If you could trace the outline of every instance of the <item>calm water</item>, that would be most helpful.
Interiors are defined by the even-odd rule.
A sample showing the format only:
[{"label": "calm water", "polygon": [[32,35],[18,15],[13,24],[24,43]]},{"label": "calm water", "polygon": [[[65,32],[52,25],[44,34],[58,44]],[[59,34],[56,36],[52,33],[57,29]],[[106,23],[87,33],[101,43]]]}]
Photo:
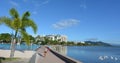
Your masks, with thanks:
[{"label": "calm water", "polygon": [[[64,51],[65,54],[67,50],[67,55],[75,59],[83,62],[84,63],[120,63],[120,47],[104,47],[100,46],[102,47],[98,46],[68,46],[66,51]],[[26,44],[22,44],[20,45],[16,45],[16,50],[34,50],[40,46],[34,44],[30,46],[24,45]],[[0,49],[3,49],[6,50],[4,49],[9,50],[10,48],[10,44],[0,44]]]},{"label": "calm water", "polygon": [[120,63],[120,47],[109,47],[95,46],[68,46],[67,51],[67,55],[73,58],[83,62],[84,63]]},{"label": "calm water", "polygon": [[[34,50],[40,46],[33,44],[30,46],[25,45],[27,44],[23,44],[19,45],[16,45],[16,50]],[[9,50],[10,50],[10,48],[11,44],[0,44],[0,49]]]}]

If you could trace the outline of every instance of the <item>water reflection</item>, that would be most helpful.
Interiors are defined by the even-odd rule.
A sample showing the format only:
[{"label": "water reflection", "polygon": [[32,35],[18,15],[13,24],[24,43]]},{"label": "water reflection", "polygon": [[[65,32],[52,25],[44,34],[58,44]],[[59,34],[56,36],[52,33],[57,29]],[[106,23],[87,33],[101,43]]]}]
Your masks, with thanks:
[{"label": "water reflection", "polygon": [[67,46],[57,45],[52,45],[51,48],[52,50],[56,51],[61,54],[66,55],[67,55]]}]

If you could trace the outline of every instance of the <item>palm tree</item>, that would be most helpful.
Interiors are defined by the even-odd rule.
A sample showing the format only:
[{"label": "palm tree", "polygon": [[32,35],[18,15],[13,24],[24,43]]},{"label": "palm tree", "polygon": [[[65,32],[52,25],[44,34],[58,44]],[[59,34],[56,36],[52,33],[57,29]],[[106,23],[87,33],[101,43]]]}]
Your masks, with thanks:
[{"label": "palm tree", "polygon": [[10,57],[13,58],[14,57],[15,47],[16,40],[18,32],[19,33],[20,33],[22,37],[23,37],[25,42],[26,42],[27,45],[30,45],[30,41],[29,38],[30,40],[28,33],[26,32],[26,28],[29,27],[31,27],[33,30],[35,34],[37,30],[37,26],[32,19],[28,18],[30,17],[30,13],[27,11],[21,16],[23,17],[20,17],[16,9],[12,8],[13,9],[10,9],[9,13],[10,11],[10,17],[11,15],[10,19],[9,17],[2,16],[4,17],[0,17],[0,24],[4,24],[9,27],[15,31],[14,36],[12,41],[11,39],[11,50]]}]

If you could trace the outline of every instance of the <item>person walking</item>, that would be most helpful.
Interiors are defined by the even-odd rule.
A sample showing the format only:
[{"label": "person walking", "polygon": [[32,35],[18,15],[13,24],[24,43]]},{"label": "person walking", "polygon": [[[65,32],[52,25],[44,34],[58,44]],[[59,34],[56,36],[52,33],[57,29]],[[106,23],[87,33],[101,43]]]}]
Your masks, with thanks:
[{"label": "person walking", "polygon": [[48,51],[47,45],[46,47],[45,45],[44,56],[45,58],[46,56],[46,55]]}]

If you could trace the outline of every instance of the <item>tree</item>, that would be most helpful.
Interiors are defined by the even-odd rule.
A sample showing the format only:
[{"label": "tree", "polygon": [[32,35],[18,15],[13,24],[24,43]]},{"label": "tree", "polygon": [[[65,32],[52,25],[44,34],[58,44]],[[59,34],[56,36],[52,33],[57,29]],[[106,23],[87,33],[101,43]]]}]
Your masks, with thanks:
[{"label": "tree", "polygon": [[76,44],[72,41],[68,41],[67,44],[68,46],[71,45],[69,46],[74,45]]},{"label": "tree", "polygon": [[35,43],[35,38],[31,35],[29,35],[31,43]]},{"label": "tree", "polygon": [[29,27],[31,27],[33,30],[35,34],[37,30],[37,26],[32,19],[28,18],[30,17],[30,13],[27,11],[21,16],[23,17],[20,17],[16,9],[13,8],[9,10],[11,11],[9,11],[10,13],[11,18],[10,16],[10,18],[5,16],[1,17],[0,18],[0,24],[4,24],[9,27],[15,31],[14,36],[12,41],[11,39],[11,51],[10,56],[11,58],[14,57],[15,47],[16,40],[17,38],[17,34],[20,33],[22,37],[23,37],[25,42],[26,42],[27,45],[30,45],[30,41],[29,38],[30,40],[28,33],[26,32],[26,28]]},{"label": "tree", "polygon": [[61,44],[59,45],[66,45],[68,43],[63,41],[59,43]]},{"label": "tree", "polygon": [[2,40],[4,42],[9,43],[11,39],[11,35],[8,33],[3,33],[1,34],[0,35],[0,40]]},{"label": "tree", "polygon": [[48,37],[44,37],[44,41],[43,45],[49,44],[50,40]]}]

